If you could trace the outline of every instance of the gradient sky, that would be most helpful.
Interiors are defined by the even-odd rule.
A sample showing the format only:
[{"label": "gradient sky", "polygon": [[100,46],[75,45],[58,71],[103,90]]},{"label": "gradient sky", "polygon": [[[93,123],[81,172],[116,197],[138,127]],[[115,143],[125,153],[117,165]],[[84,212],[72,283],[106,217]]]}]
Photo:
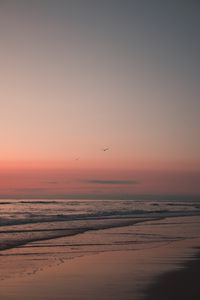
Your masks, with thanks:
[{"label": "gradient sky", "polygon": [[[148,193],[185,193],[200,194],[200,117],[200,89],[199,85],[200,71],[200,5],[198,1],[126,0],[77,1],[57,0],[40,1],[0,0],[0,59],[1,63],[0,74],[0,148],[1,178],[0,191],[2,195],[20,193],[30,194],[34,192],[43,194],[51,192],[49,181],[53,183],[55,193],[76,193],[76,191],[91,193],[107,192]],[[109,147],[110,151],[100,151],[104,147]],[[74,184],[63,185],[65,180]],[[29,178],[28,183],[24,183],[24,178]]]}]

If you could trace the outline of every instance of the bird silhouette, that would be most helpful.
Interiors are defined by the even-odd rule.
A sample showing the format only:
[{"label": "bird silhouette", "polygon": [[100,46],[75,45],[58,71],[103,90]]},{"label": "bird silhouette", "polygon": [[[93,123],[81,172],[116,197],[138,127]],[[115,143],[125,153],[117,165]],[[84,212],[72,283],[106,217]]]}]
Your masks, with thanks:
[{"label": "bird silhouette", "polygon": [[103,148],[102,151],[104,152],[109,150],[108,146],[107,148]]}]

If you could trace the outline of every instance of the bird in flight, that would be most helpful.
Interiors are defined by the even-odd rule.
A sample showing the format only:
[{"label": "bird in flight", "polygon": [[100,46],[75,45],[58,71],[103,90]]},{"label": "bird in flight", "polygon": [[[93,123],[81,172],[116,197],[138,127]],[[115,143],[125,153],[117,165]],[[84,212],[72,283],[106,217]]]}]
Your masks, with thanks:
[{"label": "bird in flight", "polygon": [[104,151],[104,152],[109,150],[108,146],[107,148],[103,148],[102,151]]}]

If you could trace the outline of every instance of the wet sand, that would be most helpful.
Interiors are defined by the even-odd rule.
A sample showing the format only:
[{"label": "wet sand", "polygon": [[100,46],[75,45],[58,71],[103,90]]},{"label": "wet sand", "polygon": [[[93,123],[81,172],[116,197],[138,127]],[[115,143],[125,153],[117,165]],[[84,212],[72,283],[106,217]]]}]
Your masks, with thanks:
[{"label": "wet sand", "polygon": [[155,282],[148,287],[146,291],[146,295],[143,300],[180,300],[200,300],[200,252],[193,259],[183,264],[183,269],[172,271],[167,272],[159,276]]},{"label": "wet sand", "polygon": [[[199,279],[199,259],[197,265],[195,260],[188,263],[189,268],[183,268],[183,264],[186,260],[190,260],[198,251],[195,246],[199,245],[199,240],[192,239],[172,243],[150,249],[138,250],[106,252],[67,260],[62,265],[55,265],[50,268],[46,268],[34,274],[22,277],[18,277],[2,280],[0,283],[0,299],[3,300],[98,300],[134,300],[143,299],[148,300],[181,299],[188,299],[197,300],[196,296],[200,294],[198,289],[195,296],[191,296],[194,291],[193,283]],[[182,292],[174,293],[174,286],[182,285]],[[172,279],[173,284],[172,297],[167,290]],[[190,296],[189,298],[183,298],[186,294],[185,289]],[[184,284],[185,280],[189,280],[188,284]],[[145,293],[149,294],[146,297]]]}]

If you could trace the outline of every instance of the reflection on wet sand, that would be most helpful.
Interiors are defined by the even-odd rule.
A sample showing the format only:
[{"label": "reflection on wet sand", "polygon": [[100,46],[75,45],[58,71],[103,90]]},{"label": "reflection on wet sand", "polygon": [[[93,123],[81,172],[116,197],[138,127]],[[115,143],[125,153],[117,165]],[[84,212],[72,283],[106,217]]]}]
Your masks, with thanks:
[{"label": "reflection on wet sand", "polygon": [[[76,300],[109,299],[132,299],[140,299],[143,295],[144,290],[154,278],[163,272],[182,267],[180,263],[191,256],[196,250],[192,247],[200,244],[197,238],[198,233],[199,217],[193,218],[178,218],[155,221],[128,227],[108,229],[95,232],[88,232],[81,235],[42,242],[33,243],[26,246],[1,252],[0,262],[1,270],[1,285],[0,296],[2,300],[23,300],[27,299],[36,300],[47,300],[72,299]],[[115,234],[118,238],[118,243],[116,243]]]}]

